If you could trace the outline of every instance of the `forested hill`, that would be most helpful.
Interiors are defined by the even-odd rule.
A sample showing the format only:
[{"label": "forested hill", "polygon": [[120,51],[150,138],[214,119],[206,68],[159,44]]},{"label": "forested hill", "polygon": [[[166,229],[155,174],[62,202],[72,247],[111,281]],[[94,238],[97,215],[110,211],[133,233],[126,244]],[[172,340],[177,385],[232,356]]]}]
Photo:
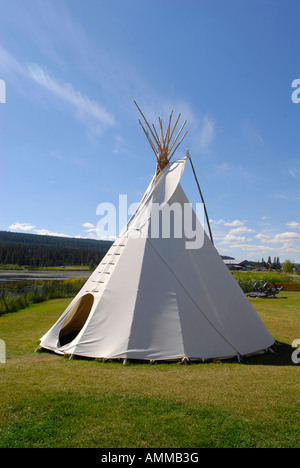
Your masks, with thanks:
[{"label": "forested hill", "polygon": [[72,266],[74,265],[95,266],[99,263],[113,242],[99,240],[70,238],[64,237],[28,234],[0,231],[0,264],[7,264],[35,266],[43,267],[54,266]]}]

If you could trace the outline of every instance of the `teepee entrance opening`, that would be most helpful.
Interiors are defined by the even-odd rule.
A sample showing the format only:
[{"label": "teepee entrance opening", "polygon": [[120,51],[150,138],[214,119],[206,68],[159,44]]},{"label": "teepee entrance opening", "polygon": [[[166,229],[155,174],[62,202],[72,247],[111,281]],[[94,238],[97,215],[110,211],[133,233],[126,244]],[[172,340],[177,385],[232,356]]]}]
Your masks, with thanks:
[{"label": "teepee entrance opening", "polygon": [[94,301],[94,296],[89,293],[81,297],[75,304],[72,308],[67,318],[60,331],[59,336],[59,340],[60,346],[64,346],[74,340],[83,327],[87,320],[93,305]]}]

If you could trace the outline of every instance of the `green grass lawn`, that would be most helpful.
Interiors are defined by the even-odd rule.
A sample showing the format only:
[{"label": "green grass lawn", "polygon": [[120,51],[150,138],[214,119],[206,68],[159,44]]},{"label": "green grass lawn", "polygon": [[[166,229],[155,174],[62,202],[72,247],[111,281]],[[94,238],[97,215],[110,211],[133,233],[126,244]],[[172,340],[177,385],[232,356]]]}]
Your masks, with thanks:
[{"label": "green grass lawn", "polygon": [[239,364],[236,360],[220,363],[196,363],[186,366],[175,363],[153,364],[129,363],[125,367],[119,362],[99,362],[92,360],[70,360],[48,353],[34,353],[38,340],[58,318],[70,300],[58,299],[39,304],[34,304],[18,312],[0,316],[0,338],[6,342],[7,352],[7,363],[0,365],[0,447],[92,447],[115,448],[188,448],[219,447],[300,447],[299,408],[299,366],[293,364],[291,360],[293,339],[300,338],[299,316],[300,308],[300,292],[281,292],[278,299],[250,299],[272,336],[281,343],[277,353],[249,358],[246,363]]}]

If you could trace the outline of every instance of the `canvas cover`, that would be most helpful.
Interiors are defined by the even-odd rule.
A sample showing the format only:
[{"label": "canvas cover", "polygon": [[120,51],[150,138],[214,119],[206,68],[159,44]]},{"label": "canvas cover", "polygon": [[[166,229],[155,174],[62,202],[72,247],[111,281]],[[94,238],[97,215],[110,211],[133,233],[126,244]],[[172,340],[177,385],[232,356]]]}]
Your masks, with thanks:
[{"label": "canvas cover", "polygon": [[153,236],[151,209],[154,203],[159,205],[162,214],[174,204],[183,209],[189,202],[179,182],[187,160],[183,158],[168,165],[149,186],[139,207],[97,268],[60,318],[41,339],[40,347],[57,353],[109,359],[122,358],[152,360],[224,358],[251,354],[265,350],[274,344],[274,340],[235,280],[205,232],[196,215],[192,210],[193,224],[203,236],[203,245],[196,249],[187,248],[187,243],[190,239],[185,235],[184,216],[180,219],[182,236],[178,238],[178,220],[170,216],[170,237]]}]

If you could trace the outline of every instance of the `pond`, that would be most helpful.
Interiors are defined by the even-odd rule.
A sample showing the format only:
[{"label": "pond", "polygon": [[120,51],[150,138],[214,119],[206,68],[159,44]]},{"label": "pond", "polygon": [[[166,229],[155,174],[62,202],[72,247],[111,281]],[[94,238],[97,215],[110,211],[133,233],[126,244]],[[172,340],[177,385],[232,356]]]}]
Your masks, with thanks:
[{"label": "pond", "polygon": [[29,280],[67,280],[73,278],[89,278],[93,271],[91,270],[87,271],[81,270],[65,270],[60,270],[4,270],[0,270],[0,282],[10,281]]}]

